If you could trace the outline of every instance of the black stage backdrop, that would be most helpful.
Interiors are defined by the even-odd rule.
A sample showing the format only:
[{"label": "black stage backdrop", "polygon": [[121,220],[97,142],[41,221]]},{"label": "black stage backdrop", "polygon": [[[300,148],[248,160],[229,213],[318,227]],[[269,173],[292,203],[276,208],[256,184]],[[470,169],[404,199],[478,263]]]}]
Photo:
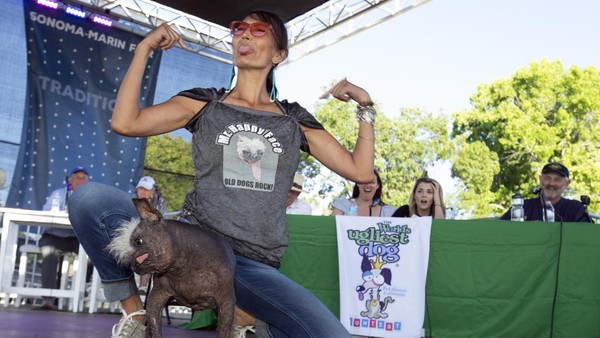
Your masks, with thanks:
[{"label": "black stage backdrop", "polygon": [[[142,174],[145,151],[145,138],[128,138],[115,134],[110,127],[110,119],[119,86],[141,37],[119,29],[94,25],[89,18],[83,19],[68,15],[63,12],[40,7],[30,0],[26,0],[24,12],[28,54],[28,73],[27,94],[21,146],[6,206],[40,210],[49,192],[64,185],[66,177],[74,166],[85,166],[90,174],[90,180],[110,184],[126,191],[131,189]],[[161,53],[155,53],[148,64],[142,86],[141,105],[152,104],[160,62]]]}]

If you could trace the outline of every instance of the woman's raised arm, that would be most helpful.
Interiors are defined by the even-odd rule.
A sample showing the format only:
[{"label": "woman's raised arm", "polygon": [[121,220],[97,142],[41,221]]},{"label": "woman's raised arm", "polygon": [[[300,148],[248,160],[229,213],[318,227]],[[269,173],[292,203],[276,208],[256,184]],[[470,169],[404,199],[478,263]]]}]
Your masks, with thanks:
[{"label": "woman's raised arm", "polygon": [[135,51],[134,56],[120,87],[112,117],[111,126],[115,132],[128,136],[147,136],[165,133],[182,127],[203,107],[203,102],[181,97],[174,97],[163,103],[143,108],[139,106],[139,98],[141,85],[148,58],[155,49],[167,50],[174,47],[177,43],[183,48],[187,48],[182,38],[165,23],[150,33],[140,42]]},{"label": "woman's raised arm", "polygon": [[358,103],[357,113],[357,117],[359,121],[359,130],[355,148],[353,152],[346,150],[328,131],[307,128],[303,128],[304,132],[306,136],[313,156],[327,167],[341,176],[352,181],[360,183],[370,182],[373,178],[374,148],[374,131],[373,126],[375,115],[371,98],[368,92],[344,79],[335,85],[320,98],[325,98],[331,94],[336,98],[343,101],[353,100]]}]

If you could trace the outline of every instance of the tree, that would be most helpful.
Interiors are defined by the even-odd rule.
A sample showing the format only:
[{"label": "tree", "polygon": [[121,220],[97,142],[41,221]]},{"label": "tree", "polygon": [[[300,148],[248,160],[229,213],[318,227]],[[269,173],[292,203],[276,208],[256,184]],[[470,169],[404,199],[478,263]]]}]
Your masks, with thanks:
[{"label": "tree", "polygon": [[457,139],[457,149],[460,149],[460,156],[456,156],[452,169],[452,175],[455,177],[460,177],[467,187],[459,192],[460,198],[460,207],[468,214],[485,215],[489,215],[503,208],[490,202],[494,200],[494,194],[487,187],[492,186],[494,175],[499,171],[498,158],[496,153],[490,151],[488,147],[483,142],[477,141],[470,143],[465,142],[464,139]]},{"label": "tree", "polygon": [[153,177],[156,181],[163,196],[166,201],[168,210],[171,211],[181,210],[186,193],[193,183],[194,173],[194,166],[191,154],[191,142],[187,142],[181,137],[173,138],[170,134],[148,137],[145,159],[145,174]]},{"label": "tree", "polygon": [[462,180],[464,187],[459,194],[464,207],[473,211],[476,216],[489,216],[491,212],[502,213],[508,209],[511,195],[518,191],[525,194],[533,187],[539,185],[539,176],[542,166],[551,161],[560,161],[570,168],[572,183],[568,194],[575,197],[580,194],[592,195],[593,207],[599,207],[600,167],[597,159],[600,154],[600,136],[596,131],[600,115],[600,73],[593,67],[582,69],[575,66],[565,71],[561,62],[543,60],[518,70],[511,78],[498,80],[490,84],[480,85],[476,94],[471,97],[472,108],[455,114],[452,135],[457,145],[452,174]]},{"label": "tree", "polygon": [[[398,206],[406,204],[414,182],[418,178],[427,174],[427,170],[435,161],[449,158],[452,149],[452,145],[449,138],[449,122],[447,117],[441,114],[434,116],[416,109],[403,109],[392,119],[385,116],[380,110],[377,114],[375,126],[376,139],[375,144],[376,154],[375,165],[378,169],[383,183],[383,199],[386,203]],[[342,102],[336,99],[331,99],[317,106],[316,117],[323,125],[343,146],[352,151],[356,142],[358,131],[358,123],[355,116],[355,104]],[[353,183],[323,169],[319,163],[313,159],[307,160],[305,155],[301,164],[301,168],[308,177],[318,177],[314,186],[318,188],[321,194],[337,193],[335,197],[342,195],[350,195]]]}]

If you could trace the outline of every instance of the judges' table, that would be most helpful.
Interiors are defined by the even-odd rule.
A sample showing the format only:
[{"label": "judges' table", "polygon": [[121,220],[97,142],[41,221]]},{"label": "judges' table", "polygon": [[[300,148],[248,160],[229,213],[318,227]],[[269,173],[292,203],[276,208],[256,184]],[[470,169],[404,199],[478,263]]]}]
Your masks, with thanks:
[{"label": "judges' table", "polygon": [[[8,208],[0,208],[0,213],[3,213],[2,230],[0,245],[0,292],[4,293],[8,296],[12,293],[17,293],[23,295],[45,296],[64,297],[73,299],[73,313],[79,310],[79,300],[83,297],[87,264],[87,256],[81,245],[79,248],[79,271],[74,275],[76,276],[72,290],[62,290],[11,286],[16,256],[19,225],[36,225],[48,227],[71,228],[68,216],[65,212],[40,211],[32,210]],[[4,306],[8,306],[8,300],[4,299]]]},{"label": "judges' table", "polygon": [[[596,224],[572,223],[515,222],[491,220],[433,220],[426,294],[426,321],[424,325],[427,335],[437,337],[587,337],[598,336],[600,329],[600,226]],[[281,271],[310,290],[339,316],[339,286],[335,218],[330,216],[301,216],[289,215],[290,246],[282,262]]]}]

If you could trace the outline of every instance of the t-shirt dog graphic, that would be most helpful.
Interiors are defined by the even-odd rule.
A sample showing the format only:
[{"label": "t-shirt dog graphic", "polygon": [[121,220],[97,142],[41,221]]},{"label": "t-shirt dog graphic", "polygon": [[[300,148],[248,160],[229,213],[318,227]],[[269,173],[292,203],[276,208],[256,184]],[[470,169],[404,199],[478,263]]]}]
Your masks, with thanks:
[{"label": "t-shirt dog graphic", "polygon": [[240,135],[236,144],[237,148],[237,152],[241,160],[242,160],[248,164],[251,170],[253,177],[260,182],[261,178],[261,167],[260,169],[261,160],[265,152],[266,148],[265,144],[258,138],[251,138]]}]

